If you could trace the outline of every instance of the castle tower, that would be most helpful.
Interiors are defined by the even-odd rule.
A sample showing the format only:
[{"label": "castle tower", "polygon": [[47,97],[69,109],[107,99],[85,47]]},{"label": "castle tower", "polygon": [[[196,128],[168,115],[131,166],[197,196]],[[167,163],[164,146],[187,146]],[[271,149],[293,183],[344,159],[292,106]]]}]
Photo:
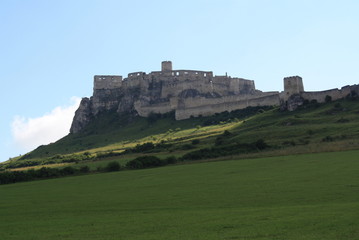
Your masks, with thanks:
[{"label": "castle tower", "polygon": [[162,70],[160,71],[164,72],[167,72],[172,71],[172,62],[170,61],[163,61],[162,64]]},{"label": "castle tower", "polygon": [[287,97],[289,97],[294,94],[299,94],[303,92],[304,92],[304,88],[302,78],[298,76],[291,76],[293,77],[288,77],[284,78],[284,92]]}]

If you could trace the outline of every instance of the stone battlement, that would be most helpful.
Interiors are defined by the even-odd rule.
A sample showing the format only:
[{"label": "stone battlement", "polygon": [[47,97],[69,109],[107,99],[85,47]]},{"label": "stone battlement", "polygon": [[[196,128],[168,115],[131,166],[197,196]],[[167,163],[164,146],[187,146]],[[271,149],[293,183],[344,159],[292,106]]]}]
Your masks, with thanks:
[{"label": "stone battlement", "polygon": [[107,89],[120,88],[122,85],[122,80],[123,82],[122,76],[114,75],[95,75],[94,78],[94,89]]}]

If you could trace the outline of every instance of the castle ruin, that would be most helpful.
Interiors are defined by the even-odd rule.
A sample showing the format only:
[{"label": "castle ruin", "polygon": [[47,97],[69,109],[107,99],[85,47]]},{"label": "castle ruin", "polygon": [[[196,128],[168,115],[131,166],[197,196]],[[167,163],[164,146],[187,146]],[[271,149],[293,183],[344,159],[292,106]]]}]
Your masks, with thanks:
[{"label": "castle ruin", "polygon": [[127,77],[112,75],[94,75],[94,89],[92,98],[83,98],[74,118],[70,132],[75,133],[81,131],[99,112],[115,110],[120,114],[127,112],[133,113],[146,118],[150,113],[165,113],[174,111],[176,120],[186,119],[191,117],[208,116],[221,112],[242,109],[251,106],[281,106],[286,109],[293,110],[302,104],[304,100],[324,102],[327,95],[334,100],[344,97],[354,91],[358,93],[358,85],[351,86],[320,92],[305,92],[301,76],[284,77],[284,91],[263,92],[256,89],[254,81],[241,78],[226,76],[214,76],[212,71],[182,70],[173,70],[171,61],[163,61],[161,71],[154,71],[149,73],[141,72],[129,73]]}]

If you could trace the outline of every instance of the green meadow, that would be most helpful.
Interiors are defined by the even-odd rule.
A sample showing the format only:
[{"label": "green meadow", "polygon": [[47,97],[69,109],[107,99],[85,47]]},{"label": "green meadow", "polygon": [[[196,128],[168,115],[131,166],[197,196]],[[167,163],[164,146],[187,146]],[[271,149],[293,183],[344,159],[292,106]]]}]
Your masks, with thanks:
[{"label": "green meadow", "polygon": [[190,240],[247,239],[267,240],[312,239],[359,239],[359,150],[339,152],[321,153],[250,159],[235,159],[222,161],[172,165],[158,168],[86,175],[4,185],[0,185],[0,239],[8,240],[75,239],[120,239],[133,240],[186,239]]}]

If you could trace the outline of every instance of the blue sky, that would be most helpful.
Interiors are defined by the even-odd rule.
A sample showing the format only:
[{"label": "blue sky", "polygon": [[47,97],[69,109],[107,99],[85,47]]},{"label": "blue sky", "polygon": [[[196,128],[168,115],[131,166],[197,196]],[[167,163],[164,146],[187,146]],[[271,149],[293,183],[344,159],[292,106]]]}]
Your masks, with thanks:
[{"label": "blue sky", "polygon": [[72,117],[80,98],[92,95],[93,74],[117,74],[125,76],[130,72],[160,70],[160,61],[172,60],[174,69],[212,70],[217,76],[225,74],[255,80],[257,89],[265,91],[283,91],[282,81],[285,76],[298,75],[303,77],[305,90],[312,91],[329,89],[359,83],[359,1],[353,0],[220,0],[186,0],[176,1],[154,0],[149,1],[141,0],[53,0],[1,0],[0,5],[0,56],[1,85],[0,104],[2,110],[0,122],[0,161],[23,154],[39,145],[55,141],[68,133]]}]

